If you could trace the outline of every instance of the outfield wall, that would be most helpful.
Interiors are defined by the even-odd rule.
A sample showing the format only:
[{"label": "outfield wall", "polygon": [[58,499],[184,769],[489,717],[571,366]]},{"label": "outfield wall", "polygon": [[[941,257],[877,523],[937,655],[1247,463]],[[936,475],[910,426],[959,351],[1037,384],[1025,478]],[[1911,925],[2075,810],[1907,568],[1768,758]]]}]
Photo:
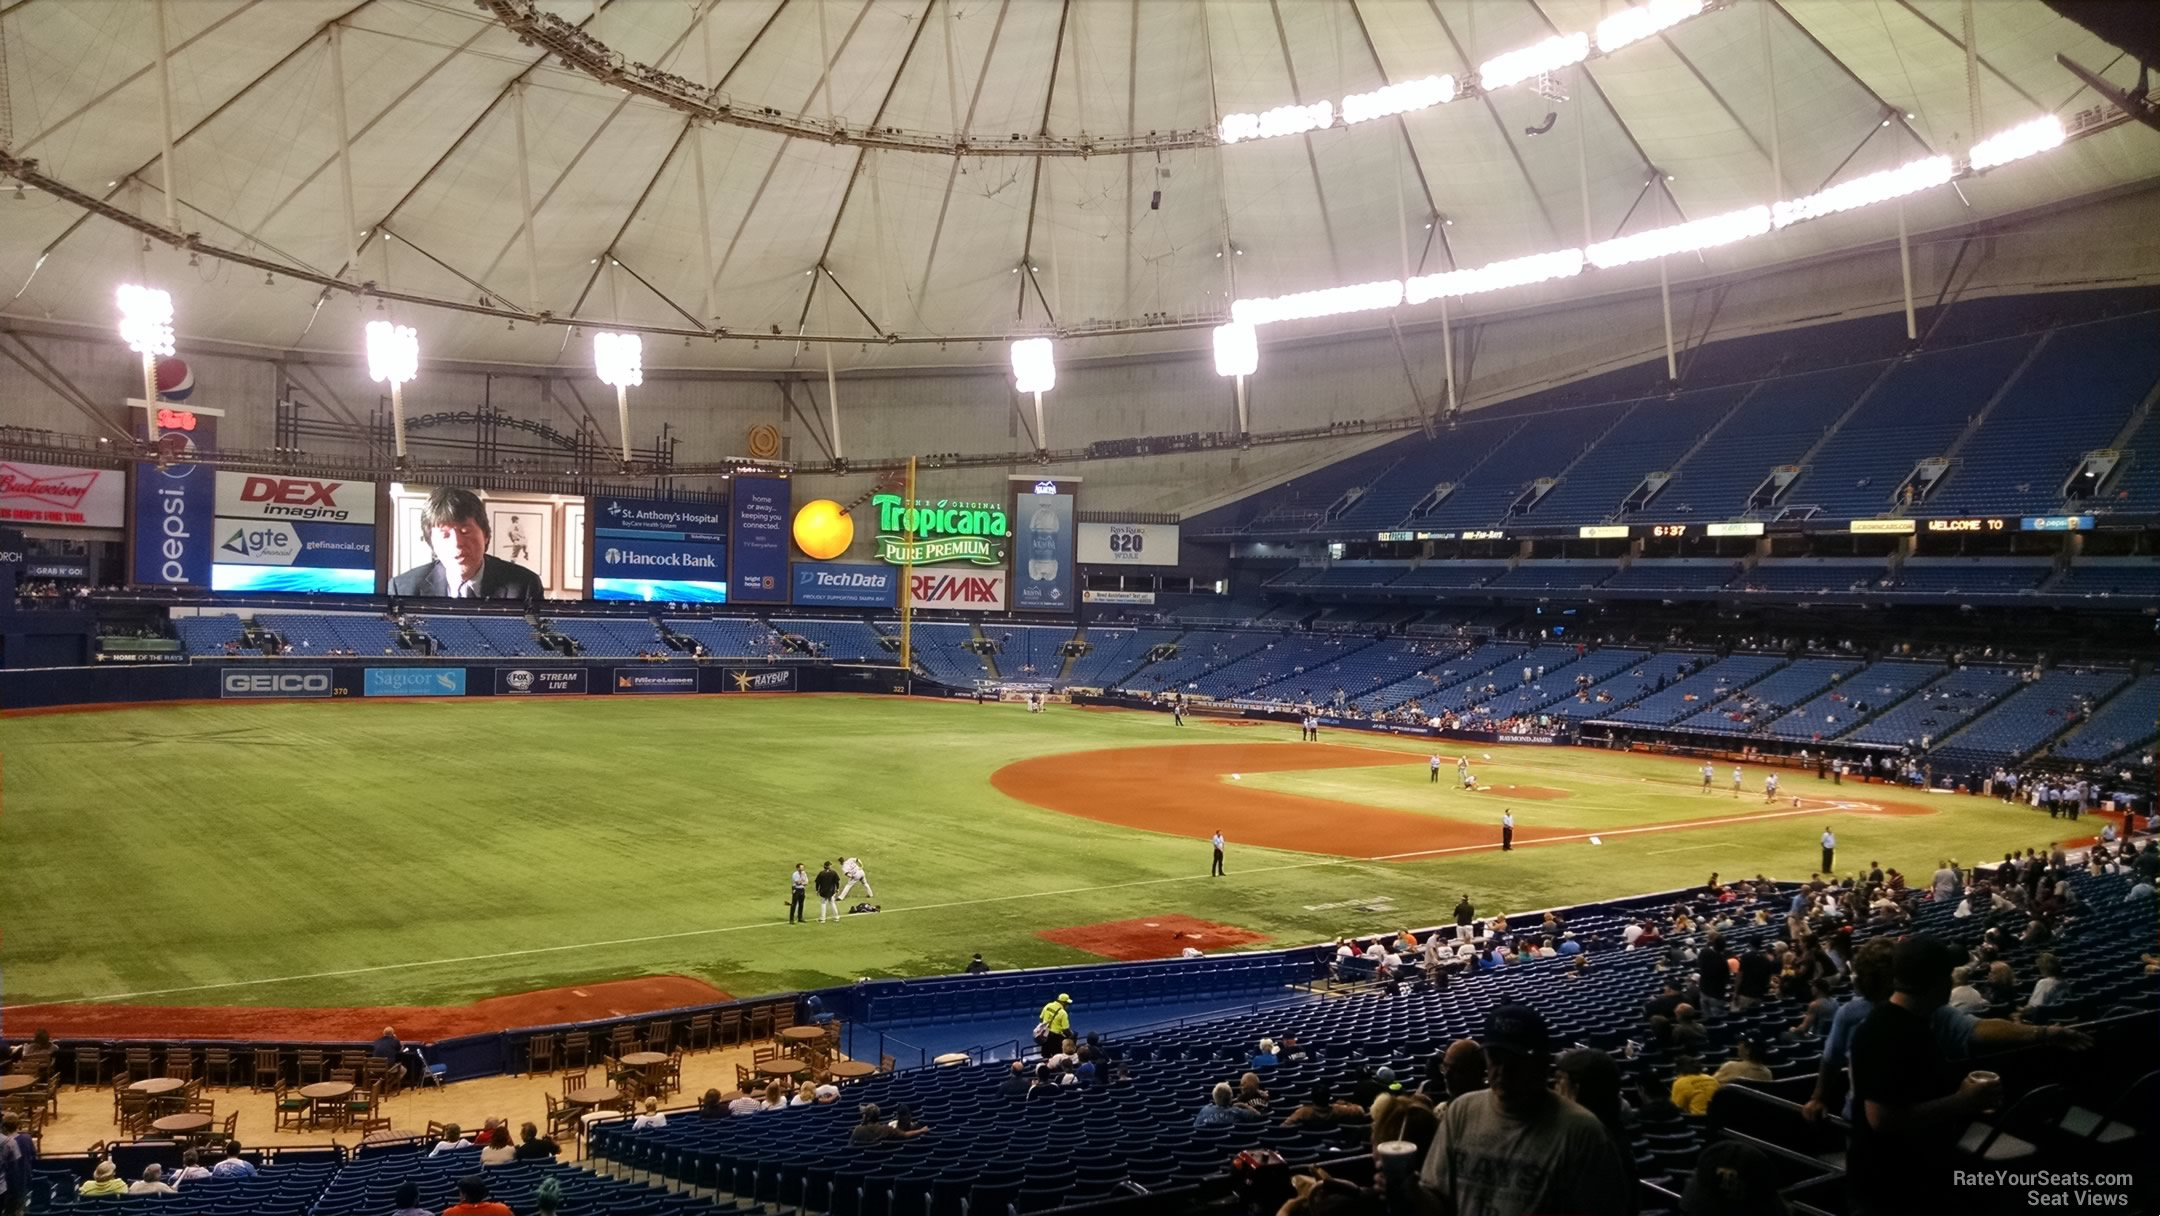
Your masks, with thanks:
[{"label": "outfield wall", "polygon": [[718,660],[653,662],[618,659],[556,659],[548,661],[472,659],[460,663],[379,661],[203,660],[187,664],[109,666],[0,670],[0,711],[181,701],[314,700],[571,695],[668,695],[821,692],[906,695],[915,683],[893,666],[813,663],[789,664]]}]

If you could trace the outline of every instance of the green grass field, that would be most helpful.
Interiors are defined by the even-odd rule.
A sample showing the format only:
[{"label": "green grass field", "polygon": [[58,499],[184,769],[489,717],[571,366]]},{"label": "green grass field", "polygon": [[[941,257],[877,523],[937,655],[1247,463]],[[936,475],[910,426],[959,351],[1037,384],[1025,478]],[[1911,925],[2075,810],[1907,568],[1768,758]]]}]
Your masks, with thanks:
[{"label": "green grass field", "polygon": [[[1247,927],[1289,945],[1377,927],[1345,902],[1391,899],[1400,923],[1436,923],[1466,890],[1484,911],[1520,910],[1698,883],[1710,870],[1802,878],[1814,867],[1820,825],[1835,823],[1845,867],[1876,859],[1924,875],[1943,854],[1972,860],[2047,841],[2051,825],[2033,813],[1974,798],[1933,798],[1941,813],[1914,817],[1819,815],[1389,863],[1243,847],[1231,820],[1230,878],[1209,880],[1205,842],[1074,819],[1009,799],[987,781],[1005,763],[1050,752],[1194,742],[1295,744],[1293,727],[1172,729],[1164,716],[849,697],[628,698],[195,705],[0,720],[0,901],[7,1004],[114,998],[149,1004],[315,1006],[452,1003],[507,992],[649,974],[687,973],[742,995],[876,976],[953,971],[976,949],[1000,967],[1088,961],[1093,957],[1036,938],[1038,930],[1174,912]],[[1701,797],[1674,762],[1587,751],[1514,749],[1477,768],[1484,781],[1567,789],[1568,800],[1517,804],[1518,822],[1613,828],[1762,809],[1760,795]],[[1439,793],[1427,784],[1420,743],[1332,737],[1405,752],[1402,766],[1253,775],[1266,787],[1491,823],[1500,809],[1491,798]],[[784,924],[788,867],[847,853],[862,856],[886,912],[833,926]],[[1345,841],[1345,852],[1386,854],[1386,841]],[[1815,779],[1788,774],[1790,791],[1818,796]]]}]

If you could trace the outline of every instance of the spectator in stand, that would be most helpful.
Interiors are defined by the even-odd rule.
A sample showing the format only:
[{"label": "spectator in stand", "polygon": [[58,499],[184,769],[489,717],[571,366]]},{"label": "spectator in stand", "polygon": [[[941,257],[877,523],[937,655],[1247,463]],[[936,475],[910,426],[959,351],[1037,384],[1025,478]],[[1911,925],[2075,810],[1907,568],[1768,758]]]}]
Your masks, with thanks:
[{"label": "spectator in stand", "polygon": [[118,1177],[115,1165],[109,1160],[101,1160],[95,1165],[92,1178],[80,1184],[77,1192],[79,1197],[92,1198],[127,1194],[130,1186]]},{"label": "spectator in stand", "polygon": [[1024,1063],[1017,1059],[1012,1062],[1009,1071],[999,1084],[998,1091],[1003,1096],[1012,1097],[1025,1096],[1031,1086]]},{"label": "spectator in stand", "polygon": [[481,1149],[479,1158],[481,1166],[488,1167],[508,1164],[516,1160],[516,1150],[506,1126],[498,1123],[488,1130],[486,1144]]},{"label": "spectator in stand", "polygon": [[1984,1014],[1989,1007],[1989,1001],[1975,985],[1975,981],[1984,976],[1985,970],[1976,965],[1957,969],[1953,977],[1955,984],[1948,998],[1948,1005],[1951,1009],[1976,1016]]},{"label": "spectator in stand", "polygon": [[1789,1210],[1779,1191],[1779,1175],[1767,1156],[1753,1146],[1738,1141],[1721,1140],[1704,1149],[1684,1191],[1681,1207],[1682,1216],[1786,1216]]},{"label": "spectator in stand", "polygon": [[1552,1062],[1551,1033],[1543,1018],[1528,1006],[1503,1004],[1488,1011],[1480,1041],[1489,1059],[1489,1088],[1452,1100],[1441,1114],[1421,1175],[1422,1188],[1440,1210],[1489,1216],[1529,1216],[1534,1213],[1566,1212],[1586,1216],[1620,1216],[1632,1201],[1627,1180],[1606,1131],[1595,1115],[1551,1092],[1545,1078]]},{"label": "spectator in stand", "polygon": [[391,1216],[434,1216],[433,1212],[420,1206],[419,1186],[416,1181],[408,1179],[400,1184],[394,1194],[393,1201],[395,1208]]},{"label": "spectator in stand", "polygon": [[759,1096],[745,1092],[728,1102],[727,1109],[731,1117],[759,1113],[766,1109],[763,1101]]},{"label": "spectator in stand", "polygon": [[181,1166],[172,1179],[172,1184],[177,1188],[183,1187],[189,1182],[212,1177],[211,1171],[200,1164],[200,1152],[195,1149],[189,1149],[183,1152]]},{"label": "spectator in stand", "polygon": [[1716,1079],[1704,1072],[1701,1061],[1693,1055],[1682,1055],[1676,1062],[1675,1076],[1670,1089],[1670,1102],[1684,1114],[1699,1116],[1704,1114],[1719,1085]]},{"label": "spectator in stand", "polygon": [[1677,1008],[1674,1024],[1671,1032],[1672,1046],[1678,1051],[1690,1053],[1702,1050],[1708,1043],[1708,1032],[1701,1019],[1701,1015],[1694,1006],[1683,1004]]},{"label": "spectator in stand", "polygon": [[140,1179],[129,1186],[127,1191],[128,1195],[154,1195],[159,1196],[176,1194],[177,1190],[163,1180],[163,1166],[154,1162],[145,1166]]},{"label": "spectator in stand", "polygon": [[441,1156],[445,1154],[475,1148],[475,1144],[463,1138],[461,1126],[455,1123],[446,1123],[443,1127],[439,1140],[430,1151],[429,1157]]},{"label": "spectator in stand", "polygon": [[1485,1049],[1474,1039],[1459,1039],[1450,1044],[1443,1056],[1441,1065],[1446,1092],[1436,1103],[1455,1100],[1486,1088],[1488,1075],[1488,1061]]},{"label": "spectator in stand", "polygon": [[1250,1058],[1250,1067],[1255,1070],[1274,1067],[1278,1064],[1277,1045],[1272,1038],[1263,1037],[1258,1041],[1256,1053]]},{"label": "spectator in stand", "polygon": [[223,1146],[224,1157],[210,1170],[214,1178],[253,1177],[257,1172],[256,1166],[241,1156],[242,1146],[236,1139],[228,1139]]},{"label": "spectator in stand", "polygon": [[2034,962],[2041,976],[2036,982],[2026,1006],[2027,1010],[2041,1010],[2063,1001],[2062,990],[2061,968],[2057,956],[2050,952],[2042,952]]},{"label": "spectator in stand", "polygon": [[1260,1079],[1256,1073],[1248,1071],[1241,1076],[1238,1085],[1236,1099],[1238,1104],[1258,1112],[1264,1113],[1272,1098],[1271,1093],[1262,1087]]},{"label": "spectator in stand", "polygon": [[1999,1104],[2001,1087],[1994,1074],[1973,1073],[1959,1080],[1955,1066],[1941,1052],[1929,1019],[1947,1001],[1955,952],[1940,939],[1921,933],[1896,944],[1894,952],[1894,995],[1876,1005],[1852,1037],[1851,1064],[1854,1098],[1847,1193],[1858,1216],[1883,1216],[1959,1206],[1953,1175],[1956,1140],[1968,1121]]},{"label": "spectator in stand", "polygon": [[787,1094],[783,1083],[776,1079],[769,1082],[764,1091],[760,1110],[765,1111],[775,1111],[785,1109],[787,1105]]},{"label": "spectator in stand", "polygon": [[39,1156],[37,1142],[28,1134],[22,1131],[17,1116],[10,1114],[0,1119],[0,1208],[18,1216],[26,1210],[30,1181]]},{"label": "spectator in stand", "polygon": [[[633,1120],[633,1130],[640,1130],[648,1128],[664,1128],[667,1124],[666,1115],[661,1111],[658,1099],[654,1097],[647,1097],[644,1102],[642,1112]],[[495,1133],[506,1146],[509,1138],[505,1129],[498,1127]],[[482,1164],[487,1164],[485,1152]]]},{"label": "spectator in stand", "polygon": [[1763,1058],[1763,1047],[1753,1038],[1743,1037],[1735,1042],[1735,1056],[1721,1065],[1712,1077],[1719,1085],[1739,1081],[1768,1082],[1772,1080],[1771,1070]]},{"label": "spectator in stand", "polygon": [[1622,1078],[1618,1066],[1608,1053],[1594,1048],[1573,1048],[1559,1054],[1554,1061],[1554,1092],[1562,1098],[1575,1103],[1596,1116],[1608,1135],[1619,1163],[1628,1180],[1628,1190],[1633,1193],[1635,1180],[1634,1149],[1631,1136],[1627,1129],[1621,1095]]},{"label": "spectator in stand", "polygon": [[473,1175],[460,1180],[457,1185],[459,1202],[444,1208],[442,1216],[513,1216],[512,1210],[508,1205],[490,1200],[488,1183],[483,1176]]},{"label": "spectator in stand", "polygon": [[1363,1117],[1365,1109],[1353,1103],[1335,1100],[1329,1085],[1323,1080],[1314,1085],[1307,1100],[1292,1110],[1283,1121],[1282,1126],[1301,1126],[1323,1130],[1333,1128],[1342,1119]]},{"label": "spectator in stand", "polygon": [[861,1108],[859,1124],[851,1131],[850,1141],[857,1145],[869,1145],[891,1140],[914,1139],[926,1134],[930,1129],[925,1126],[914,1125],[903,1108],[895,1122],[884,1122],[881,1109],[874,1104],[866,1104]]},{"label": "spectator in stand", "polygon": [[1388,1093],[1376,1101],[1371,1117],[1370,1142],[1374,1147],[1392,1140],[1403,1140],[1418,1145],[1421,1153],[1428,1150],[1432,1144],[1437,1113],[1431,1105],[1415,1095]]},{"label": "spectator in stand", "polygon": [[[541,1137],[535,1124],[529,1121],[521,1124],[520,1141],[514,1152],[514,1158],[519,1161],[550,1160],[558,1156],[560,1151],[559,1145],[550,1138]],[[699,1107],[700,1117],[726,1117],[726,1108],[720,1101],[720,1095],[716,1089],[707,1091]]]},{"label": "spectator in stand", "polygon": [[1193,1128],[1228,1127],[1260,1121],[1262,1117],[1256,1110],[1234,1104],[1235,1092],[1228,1082],[1218,1082],[1211,1091],[1208,1102],[1196,1112],[1192,1124]]}]

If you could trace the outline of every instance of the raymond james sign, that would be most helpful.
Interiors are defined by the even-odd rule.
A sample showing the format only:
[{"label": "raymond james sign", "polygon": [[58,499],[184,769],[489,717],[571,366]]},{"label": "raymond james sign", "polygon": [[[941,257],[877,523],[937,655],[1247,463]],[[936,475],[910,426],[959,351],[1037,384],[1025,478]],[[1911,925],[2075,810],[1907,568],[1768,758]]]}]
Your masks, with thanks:
[{"label": "raymond james sign", "polygon": [[1008,513],[997,504],[919,500],[909,507],[898,494],[878,493],[871,498],[879,520],[876,544],[879,559],[892,565],[922,565],[963,560],[986,566],[1002,565],[1011,531]]}]

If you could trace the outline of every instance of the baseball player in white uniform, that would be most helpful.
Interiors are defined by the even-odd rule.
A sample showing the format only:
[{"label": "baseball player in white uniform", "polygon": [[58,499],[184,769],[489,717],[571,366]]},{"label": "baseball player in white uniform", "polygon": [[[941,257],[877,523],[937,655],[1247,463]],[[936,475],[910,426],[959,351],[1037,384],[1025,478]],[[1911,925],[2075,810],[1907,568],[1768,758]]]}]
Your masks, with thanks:
[{"label": "baseball player in white uniform", "polygon": [[874,896],[874,891],[868,881],[859,859],[849,856],[844,859],[841,866],[841,871],[845,882],[837,898],[845,899],[857,883],[863,886],[866,896]]}]

